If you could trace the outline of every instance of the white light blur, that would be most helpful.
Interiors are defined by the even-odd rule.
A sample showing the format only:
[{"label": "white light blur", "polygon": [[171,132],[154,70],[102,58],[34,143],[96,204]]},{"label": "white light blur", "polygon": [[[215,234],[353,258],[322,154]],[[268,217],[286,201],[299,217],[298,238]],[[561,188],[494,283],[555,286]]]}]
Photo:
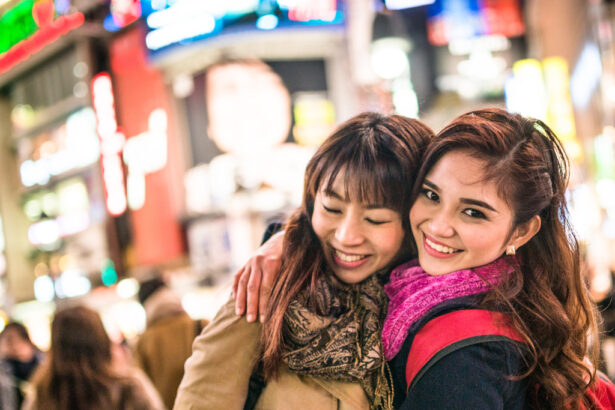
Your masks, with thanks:
[{"label": "white light blur", "polygon": [[61,215],[56,218],[60,233],[60,236],[63,237],[84,231],[90,224],[90,219],[88,211],[82,211],[65,215]]},{"label": "white light blur", "polygon": [[392,89],[392,98],[395,111],[398,114],[413,118],[418,118],[419,108],[418,100],[409,78],[403,78],[401,79],[395,80]]},{"label": "white light blur", "polygon": [[398,10],[415,7],[433,4],[436,0],[385,0],[385,4],[387,9],[392,10]]},{"label": "white light blur", "polygon": [[268,15],[261,16],[257,21],[256,24],[257,28],[261,29],[262,30],[271,30],[277,27],[279,20],[275,15],[268,14]]},{"label": "white light blur", "polygon": [[85,276],[83,271],[75,269],[71,269],[62,273],[56,282],[55,286],[57,295],[60,297],[75,297],[87,294],[91,288],[91,281]]},{"label": "white light blur", "polygon": [[449,43],[448,48],[450,53],[455,56],[462,55],[468,55],[478,50],[484,50],[492,52],[503,51],[510,49],[511,45],[510,41],[505,36],[499,35],[489,35],[485,36],[475,37],[453,38]]},{"label": "white light blur", "polygon": [[105,314],[105,323],[106,327],[109,325],[117,326],[124,336],[129,339],[134,337],[141,333],[145,330],[146,318],[145,310],[139,302],[130,300],[124,300],[113,305]]},{"label": "white light blur", "polygon": [[586,184],[580,184],[571,191],[572,205],[570,211],[571,222],[580,240],[587,240],[595,229],[599,226],[600,220],[600,214],[597,203],[597,199],[594,195],[593,190]]},{"label": "white light blur", "polygon": [[31,243],[35,245],[49,245],[55,243],[60,237],[60,229],[57,221],[53,220],[45,220],[33,224],[29,227],[28,232],[28,238]]},{"label": "white light blur", "polygon": [[52,279],[48,276],[42,276],[34,279],[34,293],[35,297],[38,301],[45,302],[49,302],[53,300],[55,296],[54,283]]},{"label": "white light blur", "polygon": [[146,45],[151,50],[156,50],[182,40],[204,35],[212,32],[215,28],[216,23],[215,18],[211,15],[207,14],[205,15],[193,17],[189,20],[156,29],[150,32],[146,36]]},{"label": "white light blur", "polygon": [[371,52],[370,59],[372,68],[375,74],[384,79],[393,79],[398,77],[409,71],[409,63],[407,53],[410,45],[405,40],[396,38],[384,38],[373,42]]},{"label": "white light blur", "polygon": [[48,183],[50,178],[50,174],[46,170],[42,163],[42,160],[35,162],[31,160],[26,160],[21,164],[20,169],[20,173],[22,184],[27,187],[33,186],[37,184],[44,185]]},{"label": "white light blur", "polygon": [[488,50],[478,50],[473,52],[472,52],[467,60],[460,61],[457,66],[457,69],[460,74],[470,77],[480,79],[490,79],[495,78],[503,72],[506,67],[506,61],[501,57],[494,57]]},{"label": "white light blur", "polygon": [[146,197],[146,175],[163,169],[167,162],[167,117],[166,112],[162,109],[155,109],[150,114],[148,121],[148,130],[136,136],[127,139],[124,148],[123,155],[123,159],[128,167],[128,174],[126,184],[128,203],[129,207],[133,210],[139,209],[144,205]]},{"label": "white light blur", "polygon": [[93,110],[89,108],[85,108],[72,114],[67,118],[64,129],[58,128],[55,133],[54,139],[47,142],[53,145],[54,143],[62,148],[49,154],[35,161],[29,160],[24,161],[20,167],[20,174],[23,185],[27,187],[38,184],[43,185],[47,184],[52,176],[59,175],[73,169],[90,165],[97,161],[99,156],[99,144],[96,132],[96,122]]},{"label": "white light blur", "polygon": [[600,81],[602,74],[602,65],[599,48],[593,43],[587,43],[584,47],[573,72],[570,79],[570,94],[575,108],[581,109],[586,107],[590,100]]},{"label": "white light blur", "polygon": [[137,210],[143,207],[145,203],[146,195],[146,183],[145,174],[140,172],[135,172],[133,171],[128,174],[126,181],[126,189],[127,193],[128,205],[131,210]]},{"label": "white light blur", "polygon": [[82,180],[78,179],[71,180],[67,180],[57,187],[57,193],[59,200],[59,209],[61,214],[66,214],[74,212],[85,211],[89,211],[89,202],[87,188]]},{"label": "white light blur", "polygon": [[615,181],[611,179],[604,178],[597,181],[596,184],[596,190],[599,202],[602,207],[609,210],[615,214]]},{"label": "white light blur", "polygon": [[133,278],[127,278],[120,280],[116,287],[116,291],[119,296],[124,299],[128,299],[134,296],[138,293],[139,289],[139,284],[137,280]]}]

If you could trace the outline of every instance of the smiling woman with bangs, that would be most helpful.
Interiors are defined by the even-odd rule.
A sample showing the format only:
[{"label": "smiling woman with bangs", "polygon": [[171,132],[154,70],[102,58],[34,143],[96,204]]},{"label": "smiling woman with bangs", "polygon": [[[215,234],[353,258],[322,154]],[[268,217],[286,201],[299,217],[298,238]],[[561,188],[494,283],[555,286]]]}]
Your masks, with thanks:
[{"label": "smiling woman with bangs", "polygon": [[303,202],[286,224],[282,243],[281,272],[273,288],[263,324],[250,323],[234,314],[234,301],[230,300],[194,344],[193,353],[187,364],[174,409],[248,408],[271,409],[335,408],[342,409],[393,409],[393,399],[391,374],[383,354],[380,332],[386,311],[386,297],[383,286],[390,268],[408,258],[410,227],[405,216],[409,211],[411,188],[422,152],[432,134],[431,130],[419,121],[400,116],[364,113],[342,124],[319,148],[305,170]]}]

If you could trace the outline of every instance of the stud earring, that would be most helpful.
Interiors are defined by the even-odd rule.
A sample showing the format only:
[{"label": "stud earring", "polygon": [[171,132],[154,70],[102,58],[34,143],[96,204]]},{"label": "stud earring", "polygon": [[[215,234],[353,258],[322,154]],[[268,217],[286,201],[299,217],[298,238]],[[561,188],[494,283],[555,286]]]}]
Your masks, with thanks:
[{"label": "stud earring", "polygon": [[506,255],[513,256],[516,254],[516,249],[514,245],[511,245],[506,248]]}]

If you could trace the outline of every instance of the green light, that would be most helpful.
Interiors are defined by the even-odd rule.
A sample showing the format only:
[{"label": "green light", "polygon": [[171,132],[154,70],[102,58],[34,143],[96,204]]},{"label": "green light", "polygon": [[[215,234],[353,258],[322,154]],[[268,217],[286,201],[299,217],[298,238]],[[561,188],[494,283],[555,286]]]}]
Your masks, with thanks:
[{"label": "green light", "polygon": [[34,0],[27,0],[21,2],[5,13],[0,18],[0,53],[8,51],[12,46],[29,37],[39,29],[33,17],[32,11],[34,7]]},{"label": "green light", "polygon": [[101,271],[101,277],[102,281],[105,286],[110,286],[117,283],[118,277],[113,263],[111,260],[107,259]]}]

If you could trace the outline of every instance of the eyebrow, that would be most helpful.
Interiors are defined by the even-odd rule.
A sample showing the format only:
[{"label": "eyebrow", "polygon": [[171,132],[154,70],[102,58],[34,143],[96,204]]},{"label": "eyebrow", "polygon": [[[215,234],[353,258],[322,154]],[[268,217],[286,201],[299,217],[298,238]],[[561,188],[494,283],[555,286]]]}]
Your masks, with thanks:
[{"label": "eyebrow", "polygon": [[[335,191],[331,189],[324,189],[323,192],[326,196],[329,196],[335,199],[346,203],[349,202],[348,198],[345,198]],[[374,204],[361,204],[367,209],[391,209],[391,208],[382,204],[372,203]]]},{"label": "eyebrow", "polygon": [[[487,203],[479,200],[468,198],[461,198],[460,201],[461,203],[466,204],[472,205],[479,206],[481,207],[497,213],[498,211],[493,207]],[[427,180],[425,180],[423,184],[437,191],[441,190],[440,189],[437,185]]]}]

